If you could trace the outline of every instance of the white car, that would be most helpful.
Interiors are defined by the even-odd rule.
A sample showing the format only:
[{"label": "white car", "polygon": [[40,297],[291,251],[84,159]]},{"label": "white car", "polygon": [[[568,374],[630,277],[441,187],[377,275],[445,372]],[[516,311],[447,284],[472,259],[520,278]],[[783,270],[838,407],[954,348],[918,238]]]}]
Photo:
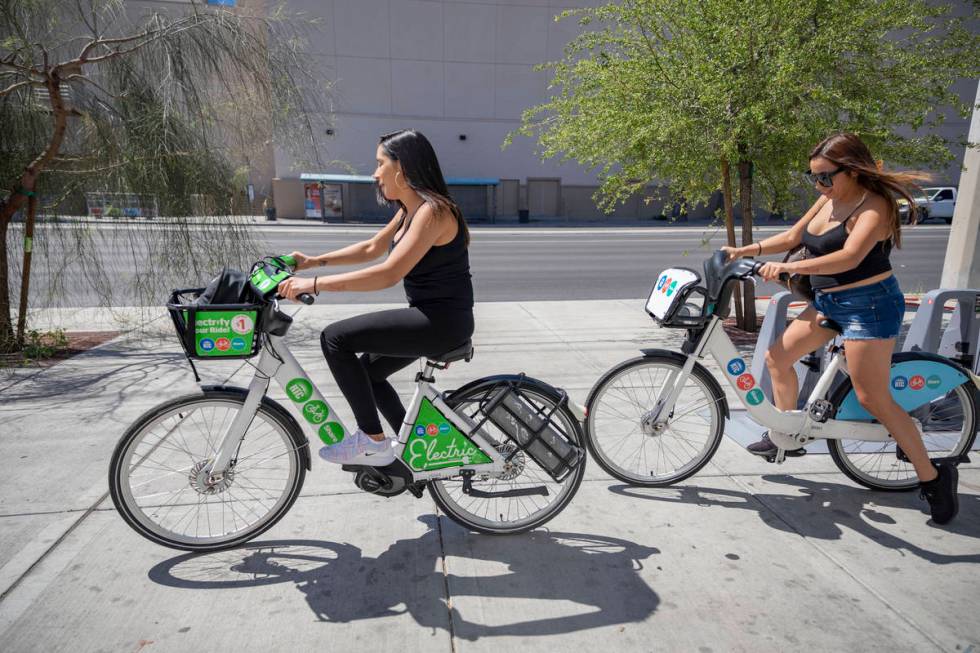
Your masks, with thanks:
[{"label": "white car", "polygon": [[[949,225],[952,220],[958,190],[954,187],[929,187],[922,189],[922,193],[915,196],[915,202],[918,212],[918,222],[924,222],[931,218],[943,219]],[[907,223],[909,219],[908,202],[903,198],[898,199],[900,219],[903,223]]]}]

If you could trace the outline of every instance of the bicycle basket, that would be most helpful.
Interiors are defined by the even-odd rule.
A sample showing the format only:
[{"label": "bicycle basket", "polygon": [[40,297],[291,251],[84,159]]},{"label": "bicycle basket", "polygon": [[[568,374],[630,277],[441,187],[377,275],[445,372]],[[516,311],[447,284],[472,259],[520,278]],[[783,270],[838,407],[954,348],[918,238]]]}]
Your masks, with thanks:
[{"label": "bicycle basket", "polygon": [[248,358],[257,354],[261,348],[263,305],[255,303],[214,304],[197,302],[206,289],[195,288],[174,290],[167,305],[180,341],[188,358],[203,360]]},{"label": "bicycle basket", "polygon": [[[691,327],[700,325],[704,320],[704,289],[697,285],[701,279],[696,271],[685,268],[670,268],[660,274],[651,291],[645,306],[646,312],[663,326]],[[687,300],[696,292],[702,295],[701,302],[686,306]]]},{"label": "bicycle basket", "polygon": [[[577,466],[584,456],[584,450],[572,442],[564,431],[562,425],[553,419],[553,413],[567,402],[567,395],[563,394],[562,398],[551,411],[545,412],[539,408],[521,392],[519,382],[507,381],[490,390],[481,404],[479,409],[483,416],[499,428],[518,448],[529,456],[557,482],[561,482]],[[510,456],[517,455],[517,449]]]}]

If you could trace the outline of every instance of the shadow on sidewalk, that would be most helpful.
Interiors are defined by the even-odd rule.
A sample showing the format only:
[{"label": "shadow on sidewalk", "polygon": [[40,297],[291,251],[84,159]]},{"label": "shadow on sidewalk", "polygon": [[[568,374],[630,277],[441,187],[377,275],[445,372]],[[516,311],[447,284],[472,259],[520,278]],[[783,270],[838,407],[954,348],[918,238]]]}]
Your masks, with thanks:
[{"label": "shadow on sidewalk", "polygon": [[[343,623],[409,613],[421,627],[451,631],[457,637],[468,640],[504,635],[541,636],[642,621],[655,612],[661,600],[640,576],[642,561],[660,550],[617,538],[585,534],[540,531],[501,539],[472,534],[443,520],[441,533],[435,515],[418,517],[430,529],[418,538],[398,540],[376,558],[364,557],[359,548],[349,544],[315,540],[280,540],[249,543],[242,548],[209,554],[184,554],[159,563],[147,573],[153,582],[170,587],[205,590],[255,587],[279,583],[292,583],[303,595],[319,621]],[[511,599],[535,599],[565,612],[570,601],[579,614],[553,616],[552,607],[546,617],[488,626],[466,618],[490,611],[460,607],[456,600],[466,596]],[[461,545],[468,560],[505,564],[508,574],[459,576],[451,559],[447,575],[432,553],[442,551],[444,539],[453,548]],[[451,613],[447,606],[446,587],[454,603]]]},{"label": "shadow on sidewalk", "polygon": [[[831,540],[841,539],[844,528],[848,528],[887,548],[906,551],[927,561],[938,564],[967,563],[980,564],[980,554],[947,554],[931,551],[879,528],[874,524],[893,525],[897,523],[893,517],[878,508],[916,511],[914,519],[928,519],[925,500],[920,500],[917,492],[875,492],[837,483],[819,482],[782,475],[762,476],[765,481],[801,489],[802,495],[739,492],[734,490],[688,486],[665,488],[645,488],[622,485],[611,486],[609,491],[627,497],[669,503],[679,503],[757,511],[762,522],[775,529],[816,539]],[[980,539],[980,496],[960,492],[959,497],[960,507],[958,516],[946,526],[929,525],[934,528],[965,537]]]}]

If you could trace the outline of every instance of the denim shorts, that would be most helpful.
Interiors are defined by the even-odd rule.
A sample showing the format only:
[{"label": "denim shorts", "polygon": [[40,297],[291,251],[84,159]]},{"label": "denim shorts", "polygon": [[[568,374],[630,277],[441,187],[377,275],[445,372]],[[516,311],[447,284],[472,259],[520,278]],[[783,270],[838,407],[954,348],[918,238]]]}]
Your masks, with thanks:
[{"label": "denim shorts", "polygon": [[813,305],[823,316],[837,322],[843,329],[843,339],[848,340],[888,339],[898,337],[905,310],[905,301],[897,280],[893,276],[874,284],[832,292],[816,290]]}]

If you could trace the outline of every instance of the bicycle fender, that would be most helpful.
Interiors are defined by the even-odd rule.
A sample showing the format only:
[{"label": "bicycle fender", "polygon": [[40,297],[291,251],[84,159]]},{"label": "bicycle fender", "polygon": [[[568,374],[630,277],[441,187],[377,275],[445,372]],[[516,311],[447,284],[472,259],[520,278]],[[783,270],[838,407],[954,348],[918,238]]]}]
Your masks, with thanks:
[{"label": "bicycle fender", "polygon": [[[939,355],[920,352],[901,352],[893,355],[889,381],[892,398],[906,411],[910,411],[945,395],[950,391],[968,381],[978,382],[976,377],[957,363]],[[870,421],[874,419],[860,404],[852,385],[849,382],[847,392],[838,404],[836,419],[846,421]]]},{"label": "bicycle fender", "polygon": [[[263,396],[261,404],[278,415],[298,433],[303,434],[302,440],[294,439],[294,443],[300,456],[302,463],[308,471],[312,470],[309,442],[305,436],[305,432],[291,413],[282,405],[267,396]],[[248,393],[248,389],[235,386],[213,385],[201,385],[202,391],[217,391],[240,395],[244,398]],[[293,438],[293,431],[289,434]]]},{"label": "bicycle fender", "polygon": [[[730,418],[729,408],[727,398],[721,386],[713,374],[699,362],[695,361],[694,368],[699,368],[704,372],[709,384],[723,399],[721,403],[724,418]],[[672,358],[680,365],[684,365],[687,362],[688,356],[679,352],[663,349],[640,349],[641,352],[644,357],[662,356]]]},{"label": "bicycle fender", "polygon": [[[562,396],[562,391],[552,385],[538,379],[521,374],[501,374],[481,378],[470,382],[456,389],[446,392],[446,398],[448,399],[457,393],[461,393],[479,385],[504,381],[517,381],[524,385],[535,386],[556,401]],[[568,396],[567,404],[569,409],[579,422],[584,422],[586,415],[586,408]]]}]

